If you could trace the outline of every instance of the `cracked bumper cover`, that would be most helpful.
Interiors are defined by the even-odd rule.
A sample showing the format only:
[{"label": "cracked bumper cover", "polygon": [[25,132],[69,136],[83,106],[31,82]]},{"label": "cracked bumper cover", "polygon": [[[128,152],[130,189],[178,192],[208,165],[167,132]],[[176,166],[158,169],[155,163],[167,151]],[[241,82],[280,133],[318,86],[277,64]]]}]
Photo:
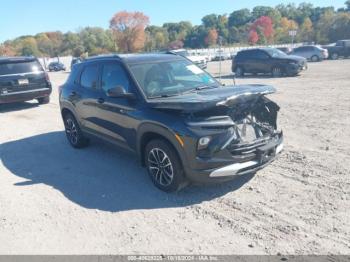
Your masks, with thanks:
[{"label": "cracked bumper cover", "polygon": [[224,165],[221,167],[211,169],[195,170],[191,169],[186,171],[191,181],[201,183],[222,182],[231,180],[240,175],[242,175],[256,172],[261,169],[272,163],[283,150],[284,146],[283,141],[283,134],[281,134],[278,140],[269,143],[263,146],[256,149],[256,156],[254,159],[250,159],[246,161],[235,162],[228,164]]}]

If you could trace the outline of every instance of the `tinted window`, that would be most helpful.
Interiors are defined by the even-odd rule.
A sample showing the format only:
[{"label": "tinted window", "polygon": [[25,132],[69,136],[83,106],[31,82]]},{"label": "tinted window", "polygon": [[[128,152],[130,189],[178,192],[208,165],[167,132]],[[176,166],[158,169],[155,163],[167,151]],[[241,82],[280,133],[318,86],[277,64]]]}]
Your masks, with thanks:
[{"label": "tinted window", "polygon": [[254,55],[256,59],[267,59],[268,57],[268,55],[263,51],[256,50]]},{"label": "tinted window", "polygon": [[43,70],[39,62],[37,61],[31,61],[27,62],[16,62],[6,63],[0,64],[0,75],[19,74],[36,72],[40,72],[43,71]]},{"label": "tinted window", "polygon": [[242,51],[238,53],[237,57],[240,58],[246,58],[244,59],[252,58],[252,52],[254,51]]},{"label": "tinted window", "polygon": [[91,66],[86,66],[82,73],[81,78],[80,85],[86,88],[95,88],[97,87],[98,77],[98,66],[96,65],[89,65]]},{"label": "tinted window", "polygon": [[306,51],[305,47],[300,47],[293,50],[297,52]]},{"label": "tinted window", "polygon": [[106,64],[103,66],[102,81],[102,86],[103,90],[107,91],[108,90],[115,87],[120,86],[124,87],[127,92],[129,89],[130,82],[127,74],[123,67],[119,64],[115,63],[109,63],[111,64]]}]

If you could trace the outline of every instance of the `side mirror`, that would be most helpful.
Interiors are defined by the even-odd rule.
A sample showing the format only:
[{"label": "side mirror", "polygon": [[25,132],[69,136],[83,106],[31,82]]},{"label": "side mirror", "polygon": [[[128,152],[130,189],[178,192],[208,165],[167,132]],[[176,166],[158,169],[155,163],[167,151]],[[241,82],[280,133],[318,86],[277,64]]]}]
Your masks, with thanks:
[{"label": "side mirror", "polygon": [[134,94],[126,92],[125,88],[122,86],[117,86],[113,88],[112,88],[107,91],[107,95],[110,97],[117,98],[135,98]]}]

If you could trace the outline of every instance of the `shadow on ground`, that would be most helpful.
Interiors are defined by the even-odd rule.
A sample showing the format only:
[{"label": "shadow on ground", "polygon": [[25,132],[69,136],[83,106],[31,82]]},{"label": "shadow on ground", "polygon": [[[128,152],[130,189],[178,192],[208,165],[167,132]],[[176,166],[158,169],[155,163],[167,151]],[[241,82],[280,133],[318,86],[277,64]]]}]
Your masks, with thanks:
[{"label": "shadow on ground", "polygon": [[145,169],[141,167],[136,156],[109,145],[93,142],[90,147],[82,150],[76,150],[70,147],[66,141],[64,132],[53,132],[6,143],[0,145],[0,153],[3,164],[11,173],[26,180],[14,185],[29,187],[38,184],[45,184],[60,191],[70,200],[85,208],[114,212],[139,209],[151,209],[187,206],[216,198],[238,189],[254,177],[252,175],[242,176],[228,183],[209,186],[191,186],[179,192],[172,194],[166,194],[155,188],[148,177]]},{"label": "shadow on ground", "polygon": [[18,102],[18,103],[0,104],[0,113],[5,113],[14,111],[18,111],[25,110],[37,107],[39,106],[39,104],[35,102],[34,103],[26,102]]}]

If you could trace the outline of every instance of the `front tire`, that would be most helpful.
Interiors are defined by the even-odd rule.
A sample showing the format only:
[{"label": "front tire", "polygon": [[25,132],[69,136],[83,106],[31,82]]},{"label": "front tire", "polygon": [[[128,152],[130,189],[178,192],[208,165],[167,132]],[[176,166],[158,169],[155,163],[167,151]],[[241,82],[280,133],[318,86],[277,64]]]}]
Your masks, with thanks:
[{"label": "front tire", "polygon": [[66,136],[68,140],[72,147],[77,148],[82,148],[88,146],[89,140],[85,138],[82,132],[78,123],[75,118],[71,113],[67,113],[64,117],[64,121]]},{"label": "front tire", "polygon": [[313,62],[317,62],[321,60],[320,59],[317,55],[313,55],[311,58],[312,63]]},{"label": "front tire", "polygon": [[332,61],[333,60],[337,60],[339,57],[340,56],[336,53],[332,53],[331,56]]},{"label": "front tire", "polygon": [[148,173],[154,185],[161,190],[165,192],[173,192],[177,191],[181,189],[186,185],[186,181],[182,164],[180,160],[173,147],[169,143],[165,141],[160,139],[156,139],[149,142],[145,149],[145,161]]}]

